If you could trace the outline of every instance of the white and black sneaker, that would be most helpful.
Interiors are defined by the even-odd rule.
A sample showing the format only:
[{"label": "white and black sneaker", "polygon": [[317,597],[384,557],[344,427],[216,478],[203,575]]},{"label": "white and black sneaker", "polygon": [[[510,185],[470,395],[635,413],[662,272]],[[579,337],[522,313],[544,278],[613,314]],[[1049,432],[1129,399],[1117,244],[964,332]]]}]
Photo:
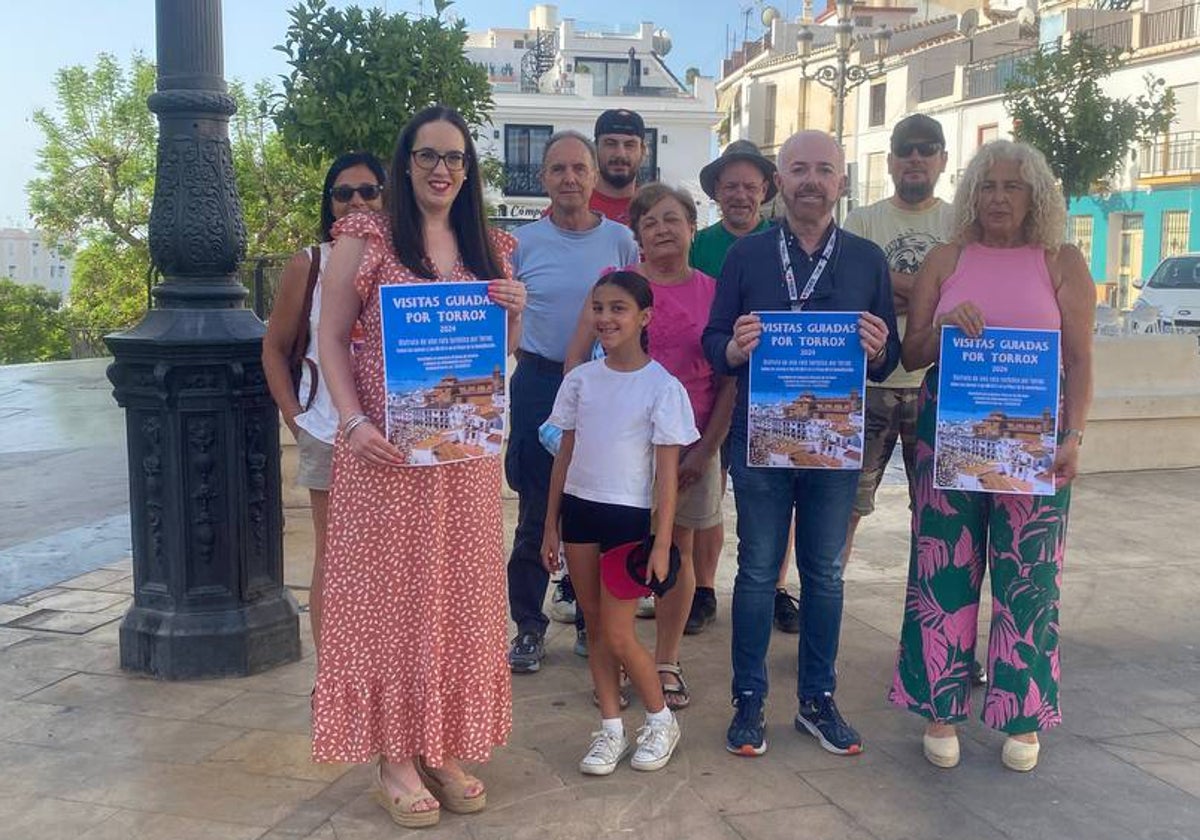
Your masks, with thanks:
[{"label": "white and black sneaker", "polygon": [[576,596],[569,575],[563,575],[555,584],[551,599],[549,613],[552,619],[561,623],[571,624],[575,623],[577,611]]},{"label": "white and black sneaker", "polygon": [[630,745],[623,733],[617,734],[602,729],[592,733],[593,740],[587,752],[578,765],[581,772],[588,775],[608,775],[614,772],[621,760],[629,751]]}]

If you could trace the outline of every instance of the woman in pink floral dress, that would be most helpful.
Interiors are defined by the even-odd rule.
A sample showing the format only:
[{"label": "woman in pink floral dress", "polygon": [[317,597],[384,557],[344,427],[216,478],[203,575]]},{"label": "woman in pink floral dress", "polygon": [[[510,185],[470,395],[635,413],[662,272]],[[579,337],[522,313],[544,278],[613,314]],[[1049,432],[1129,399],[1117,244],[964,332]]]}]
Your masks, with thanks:
[{"label": "woman in pink floral dress", "polygon": [[[336,246],[326,271],[319,346],[328,385],[342,424],[335,445],[326,570],[322,647],[313,702],[313,754],[315,761],[368,762],[378,757],[376,797],[397,823],[410,828],[436,824],[441,808],[467,814],[486,805],[485,786],[459,763],[487,761],[493,746],[504,743],[511,729],[511,685],[506,659],[506,612],[499,457],[492,456],[431,466],[407,466],[408,454],[384,437],[385,394],[379,297],[380,285],[459,280],[488,280],[490,299],[508,311],[510,349],[519,334],[525,287],[511,279],[512,237],[486,228],[477,156],[466,124],[454,110],[436,105],[417,114],[401,131],[391,169],[389,214],[356,214],[335,225]],[[353,356],[348,342],[356,321],[362,325],[366,344]]]},{"label": "woman in pink floral dress", "polygon": [[1092,393],[1091,354],[1095,299],[1094,283],[1079,249],[1062,241],[1065,224],[1064,198],[1043,155],[1031,146],[998,140],[981,147],[960,179],[954,206],[953,242],[934,249],[923,264],[910,305],[902,355],[905,366],[913,370],[938,362],[942,326],[954,326],[977,338],[987,326],[1061,331],[1062,355],[1059,439],[1052,470],[1056,492],[1052,495],[1008,495],[935,489],[934,438],[939,375],[936,364],[926,375],[919,400],[916,494],[904,619],[890,701],[928,719],[922,747],[929,762],[946,769],[957,765],[961,756],[956,728],[970,713],[970,676],[974,658],[980,590],[985,564],[990,568],[993,605],[987,657],[988,680],[982,710],[983,723],[1008,734],[1000,755],[1005,766],[1020,772],[1034,769],[1039,755],[1038,733],[1060,723],[1059,601],[1070,497]]}]

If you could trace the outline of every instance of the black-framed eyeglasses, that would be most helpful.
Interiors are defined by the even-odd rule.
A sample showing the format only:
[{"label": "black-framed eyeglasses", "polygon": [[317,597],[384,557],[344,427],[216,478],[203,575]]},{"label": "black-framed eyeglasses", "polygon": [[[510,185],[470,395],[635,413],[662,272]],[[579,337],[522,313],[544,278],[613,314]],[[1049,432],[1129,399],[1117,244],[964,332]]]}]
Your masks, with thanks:
[{"label": "black-framed eyeglasses", "polygon": [[893,147],[893,154],[898,157],[902,158],[906,158],[910,156],[914,150],[918,152],[920,156],[926,158],[935,156],[942,151],[943,147],[941,143],[934,141],[923,141],[919,142],[907,142],[899,144]]},{"label": "black-framed eyeglasses", "polygon": [[439,162],[443,162],[448,171],[455,172],[462,171],[466,166],[467,157],[464,152],[453,150],[442,154],[431,148],[420,148],[412,152],[413,161],[423,170],[431,171],[435,169]]},{"label": "black-framed eyeglasses", "polygon": [[329,195],[335,200],[342,203],[347,203],[351,201],[356,193],[362,197],[364,201],[372,201],[382,196],[383,186],[376,184],[361,184],[357,186],[343,185],[332,187],[329,191]]}]

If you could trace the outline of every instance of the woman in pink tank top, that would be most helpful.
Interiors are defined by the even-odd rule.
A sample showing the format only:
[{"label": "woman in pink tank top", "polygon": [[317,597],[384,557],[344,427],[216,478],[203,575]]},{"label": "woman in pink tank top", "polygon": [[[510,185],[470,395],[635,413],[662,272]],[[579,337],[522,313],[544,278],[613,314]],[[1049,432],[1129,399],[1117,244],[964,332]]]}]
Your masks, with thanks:
[{"label": "woman in pink tank top", "polygon": [[902,359],[908,369],[937,363],[942,325],[952,325],[977,338],[988,327],[1060,330],[1062,354],[1058,451],[1052,467],[1057,493],[1045,496],[935,490],[934,442],[938,376],[936,365],[927,375],[920,394],[916,472],[917,500],[914,516],[904,622],[889,701],[928,719],[922,745],[927,759],[939,767],[955,767],[960,757],[955,726],[968,718],[980,588],[985,567],[990,569],[994,604],[986,659],[988,678],[982,713],[983,723],[1008,734],[1001,756],[1004,765],[1020,772],[1034,769],[1039,755],[1038,732],[1059,724],[1059,594],[1069,499],[1092,393],[1091,346],[1095,299],[1093,280],[1079,250],[1062,242],[1066,203],[1042,154],[1028,145],[995,140],[980,149],[957,186],[952,241],[928,254],[910,302]]}]

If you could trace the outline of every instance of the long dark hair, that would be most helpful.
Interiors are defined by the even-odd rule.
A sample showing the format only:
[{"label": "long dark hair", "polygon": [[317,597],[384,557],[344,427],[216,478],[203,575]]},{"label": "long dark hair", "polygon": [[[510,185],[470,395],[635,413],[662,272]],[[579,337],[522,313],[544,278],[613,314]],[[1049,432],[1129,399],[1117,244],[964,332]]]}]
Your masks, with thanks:
[{"label": "long dark hair", "polygon": [[456,126],[463,138],[466,161],[464,172],[466,180],[451,206],[450,223],[456,237],[464,265],[479,279],[499,278],[503,272],[502,264],[493,251],[487,228],[478,158],[467,124],[456,110],[442,105],[433,105],[417,113],[403,128],[398,137],[392,163],[393,182],[388,203],[394,249],[401,262],[416,275],[428,279],[436,279],[436,275],[428,264],[421,222],[421,212],[416,202],[409,175],[415,137],[421,127],[431,122],[444,121]]},{"label": "long dark hair", "polygon": [[[612,285],[624,291],[632,297],[640,310],[652,309],[654,302],[652,289],[648,280],[639,273],[627,270],[615,270],[605,274],[593,285],[593,291],[605,285]],[[647,328],[642,328],[640,335],[640,344],[643,352],[649,353],[649,338]]]},{"label": "long dark hair", "polygon": [[331,191],[337,178],[344,170],[360,165],[368,167],[377,179],[378,184],[383,188],[386,184],[386,175],[382,162],[371,152],[349,152],[336,158],[326,174],[321,196],[319,237],[322,242],[332,241],[331,231],[335,220],[333,215]]}]

